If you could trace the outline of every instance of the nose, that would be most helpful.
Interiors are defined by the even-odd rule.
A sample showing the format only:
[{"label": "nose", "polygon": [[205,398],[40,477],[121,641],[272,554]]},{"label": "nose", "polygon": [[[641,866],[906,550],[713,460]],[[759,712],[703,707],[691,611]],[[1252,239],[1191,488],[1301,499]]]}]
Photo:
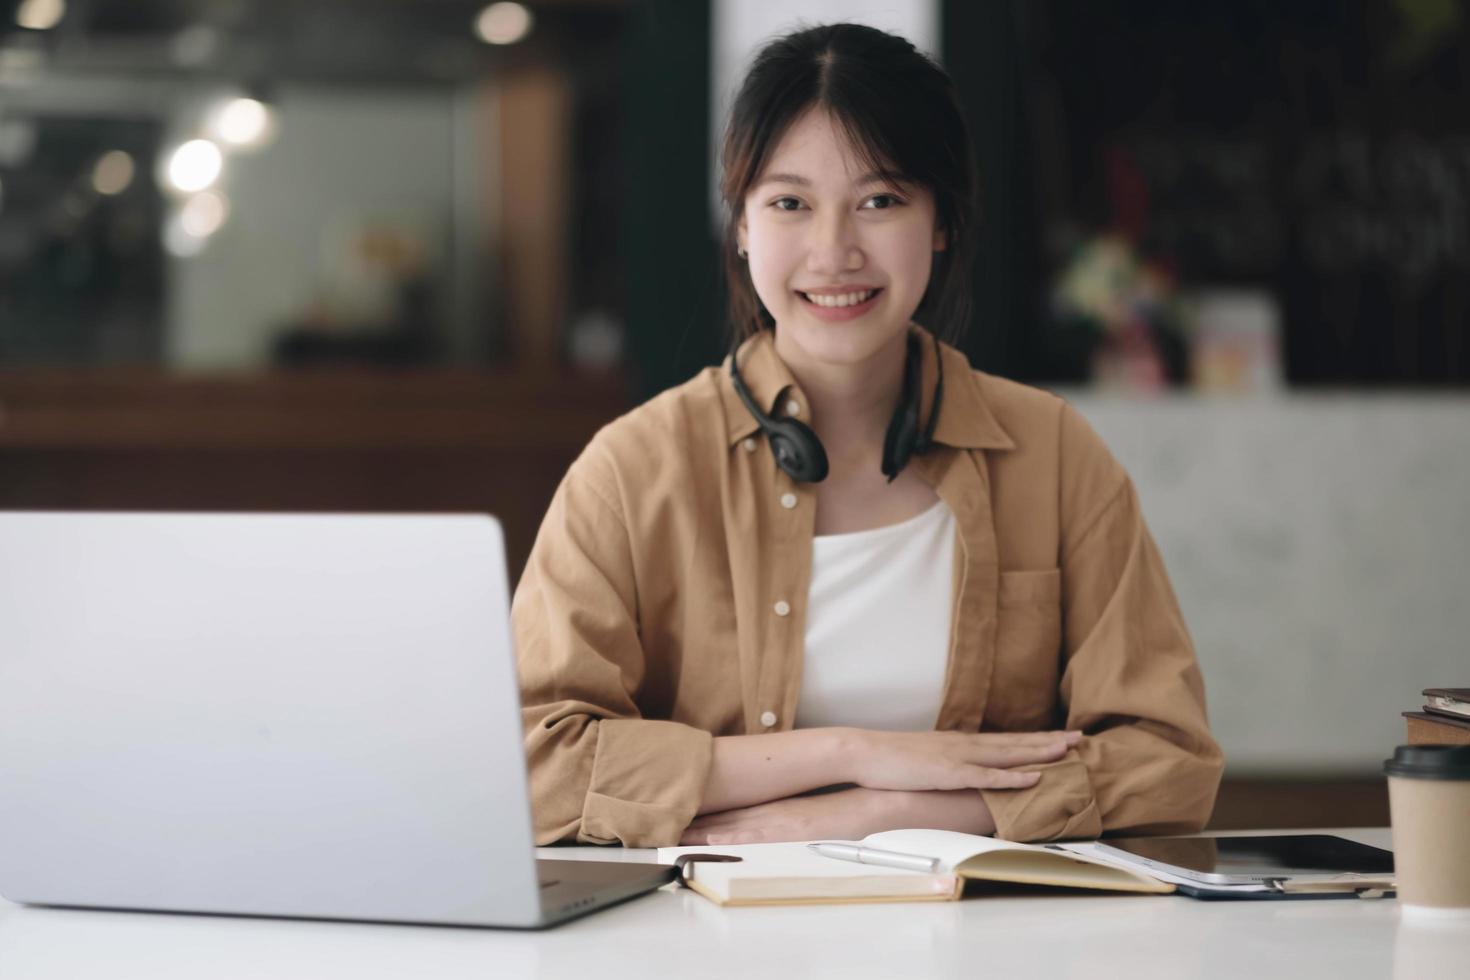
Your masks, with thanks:
[{"label": "nose", "polygon": [[863,267],[865,259],[856,231],[855,224],[850,215],[839,211],[832,211],[813,222],[807,262],[808,271],[814,274],[823,275],[854,271]]}]

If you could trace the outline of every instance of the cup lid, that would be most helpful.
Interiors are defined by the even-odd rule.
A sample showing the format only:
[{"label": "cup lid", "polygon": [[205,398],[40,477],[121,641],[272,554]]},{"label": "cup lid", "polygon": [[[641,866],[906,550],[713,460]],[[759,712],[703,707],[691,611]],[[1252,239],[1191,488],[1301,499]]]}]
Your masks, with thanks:
[{"label": "cup lid", "polygon": [[1394,757],[1384,762],[1384,770],[1387,775],[1414,778],[1457,780],[1470,780],[1470,745],[1457,746],[1445,745],[1402,745],[1395,748]]}]

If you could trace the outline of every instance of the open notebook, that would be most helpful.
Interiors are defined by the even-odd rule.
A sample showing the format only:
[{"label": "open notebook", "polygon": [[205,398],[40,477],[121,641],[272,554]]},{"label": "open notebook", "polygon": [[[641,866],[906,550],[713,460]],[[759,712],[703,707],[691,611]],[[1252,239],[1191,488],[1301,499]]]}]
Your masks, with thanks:
[{"label": "open notebook", "polygon": [[931,830],[896,830],[870,835],[859,842],[862,846],[937,860],[934,872],[918,872],[834,859],[813,852],[803,843],[661,848],[657,853],[660,863],[672,863],[679,855],[705,853],[739,856],[742,861],[729,863],[695,863],[685,871],[689,887],[721,905],[798,904],[832,902],[941,901],[959,899],[965,879],[1160,894],[1172,892],[1175,887],[1129,868],[1107,863],[1051,845],[1028,845],[955,832]]}]

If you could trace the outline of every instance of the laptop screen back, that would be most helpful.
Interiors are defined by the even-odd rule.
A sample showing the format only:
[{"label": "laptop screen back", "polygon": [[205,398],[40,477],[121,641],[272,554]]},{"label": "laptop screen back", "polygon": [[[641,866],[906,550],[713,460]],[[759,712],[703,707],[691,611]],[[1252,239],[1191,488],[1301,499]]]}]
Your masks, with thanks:
[{"label": "laptop screen back", "polygon": [[57,514],[0,513],[0,798],[0,893],[13,900],[44,904],[469,924],[530,925],[539,915],[501,532],[495,520],[481,516]]}]

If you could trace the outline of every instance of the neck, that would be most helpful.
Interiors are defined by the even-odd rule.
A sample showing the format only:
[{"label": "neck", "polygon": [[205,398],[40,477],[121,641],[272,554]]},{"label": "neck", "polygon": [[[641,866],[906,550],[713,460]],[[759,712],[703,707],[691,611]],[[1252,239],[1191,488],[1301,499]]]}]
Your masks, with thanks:
[{"label": "neck", "polygon": [[826,449],[835,469],[844,469],[840,464],[845,458],[854,460],[881,454],[884,437],[901,393],[905,365],[907,331],[897,334],[894,339],[865,360],[847,365],[817,362],[804,358],[800,350],[791,350],[783,343],[778,329],[775,347],[810,403],[809,422]]}]

